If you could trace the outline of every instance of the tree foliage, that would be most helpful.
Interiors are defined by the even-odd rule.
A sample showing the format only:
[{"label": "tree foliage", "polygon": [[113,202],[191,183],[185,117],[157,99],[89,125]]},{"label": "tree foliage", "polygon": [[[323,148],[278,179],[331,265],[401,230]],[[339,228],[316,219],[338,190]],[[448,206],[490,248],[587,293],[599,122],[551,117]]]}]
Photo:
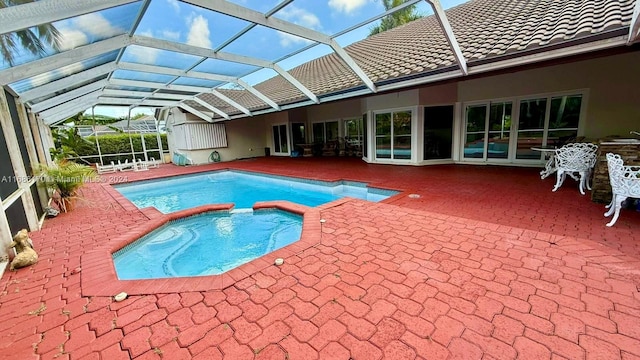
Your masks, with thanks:
[{"label": "tree foliage", "polygon": [[54,142],[55,148],[51,148],[50,150],[52,157],[56,160],[64,160],[73,157],[78,156],[79,152],[83,152],[92,147],[92,144],[78,134],[78,129],[74,127],[58,127],[52,129],[52,135]]},{"label": "tree foliage", "polygon": [[[49,49],[59,50],[61,37],[60,33],[52,23],[38,25],[31,28],[19,30],[12,33],[0,34],[0,53],[3,60],[11,66],[15,65],[15,55],[24,49],[35,56],[41,57],[45,55]],[[23,4],[35,2],[35,0],[0,0],[0,9]]]},{"label": "tree foliage", "polygon": [[[416,5],[411,5],[382,18],[380,24],[370,29],[370,36],[380,33],[423,17],[423,15],[416,12]],[[385,10],[389,10],[404,3],[406,0],[382,0]]]},{"label": "tree foliage", "polygon": [[[50,149],[52,156],[55,160],[62,161],[72,158],[83,157],[84,162],[93,163],[100,163],[98,149],[95,136],[90,136],[83,139],[78,133],[77,128],[71,127],[61,127],[52,129],[55,148]],[[142,141],[139,134],[131,134],[131,142],[128,134],[107,134],[109,135],[99,135],[98,140],[100,147],[100,153],[107,155],[103,157],[103,163],[122,161],[127,159],[132,160],[131,147],[133,145],[134,153],[143,152]],[[144,137],[146,149],[158,149],[156,134],[145,134]],[[159,151],[148,151],[148,156],[158,160],[161,158]],[[163,145],[163,149],[168,149],[166,134],[161,134],[160,136]],[[136,154],[136,158],[143,158],[144,154]],[[124,155],[108,155],[120,153]]]},{"label": "tree foliage", "polygon": [[[98,140],[100,147],[100,151],[103,155],[103,161],[106,165],[111,162],[117,163],[118,160],[123,161],[127,159],[132,162],[131,147],[133,143],[133,148],[136,153],[136,158],[144,159],[144,154],[138,153],[143,151],[141,136],[138,134],[131,134],[131,142],[129,139],[129,134],[108,134],[108,135],[99,135]],[[88,148],[83,148],[77,152],[78,156],[91,156],[95,155],[95,157],[84,158],[87,161],[93,163],[100,163],[95,137],[96,136],[90,136],[85,139],[92,145]],[[144,134],[145,147],[149,150],[158,148],[156,134]],[[161,159],[160,151],[148,151],[148,157],[152,157],[157,160]],[[161,134],[160,136],[165,152],[168,148],[166,134]],[[105,154],[117,154],[119,153],[124,155],[109,155],[105,156]]]},{"label": "tree foliage", "polygon": [[82,113],[79,113],[74,116],[64,121],[64,123],[68,123],[72,122],[76,125],[93,125],[95,120],[95,125],[107,125],[119,121],[120,119],[105,115],[100,115],[98,114],[94,116]]}]

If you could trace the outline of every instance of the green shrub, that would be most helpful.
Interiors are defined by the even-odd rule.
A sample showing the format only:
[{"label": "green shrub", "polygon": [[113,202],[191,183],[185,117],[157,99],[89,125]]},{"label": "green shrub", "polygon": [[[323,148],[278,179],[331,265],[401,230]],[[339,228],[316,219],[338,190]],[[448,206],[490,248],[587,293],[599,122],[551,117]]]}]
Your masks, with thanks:
[{"label": "green shrub", "polygon": [[[112,161],[116,164],[119,159],[122,163],[127,159],[132,162],[131,147],[132,142],[135,153],[143,151],[141,139],[140,135],[134,134],[131,135],[131,142],[128,134],[110,134],[108,135],[99,135],[98,140],[100,147],[100,151],[103,155],[103,161],[106,165]],[[93,146],[75,150],[79,156],[88,156],[95,155],[95,157],[85,158],[86,161],[93,163],[99,163],[98,150],[96,144],[95,136],[91,136],[86,138]],[[156,134],[144,134],[146,149],[149,150],[158,148]],[[162,159],[159,151],[147,151],[148,157],[152,157],[158,160]],[[165,152],[168,148],[166,134],[161,134],[160,136]],[[144,154],[136,154],[136,158],[144,159]],[[120,152],[124,155],[105,155],[108,154],[115,154]]]}]

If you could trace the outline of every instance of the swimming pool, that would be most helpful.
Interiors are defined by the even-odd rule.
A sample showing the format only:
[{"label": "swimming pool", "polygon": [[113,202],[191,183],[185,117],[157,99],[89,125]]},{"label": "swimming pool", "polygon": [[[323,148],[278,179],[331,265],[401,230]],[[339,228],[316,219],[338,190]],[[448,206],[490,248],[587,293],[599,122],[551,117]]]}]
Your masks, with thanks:
[{"label": "swimming pool", "polygon": [[271,209],[254,211],[249,210],[226,212],[208,212],[172,221],[112,254],[118,278],[122,280],[212,275],[220,274],[299,240],[302,228],[302,217],[285,211]]},{"label": "swimming pool", "polygon": [[398,193],[394,191],[367,187],[365,183],[343,181],[333,182],[326,182],[257,174],[237,171],[217,171],[193,175],[180,176],[157,180],[150,180],[114,186],[116,189],[139,208],[152,206],[164,213],[168,213],[207,204],[226,203],[234,203],[236,208],[250,208],[258,201],[286,200],[296,203],[313,207],[347,196],[377,202]]}]

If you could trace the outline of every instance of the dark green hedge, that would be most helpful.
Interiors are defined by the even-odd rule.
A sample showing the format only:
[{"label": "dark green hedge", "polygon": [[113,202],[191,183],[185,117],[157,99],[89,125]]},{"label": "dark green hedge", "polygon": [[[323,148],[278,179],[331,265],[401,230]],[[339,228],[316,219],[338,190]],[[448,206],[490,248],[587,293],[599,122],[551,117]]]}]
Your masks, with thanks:
[{"label": "dark green hedge", "polygon": [[[123,162],[127,159],[132,162],[131,146],[128,134],[113,134],[109,135],[102,135],[97,138],[100,146],[100,150],[103,155],[103,161],[106,165],[112,161],[115,163],[119,160]],[[84,158],[87,161],[93,163],[99,163],[98,150],[97,151],[96,141],[94,135],[86,138],[88,142],[86,147],[76,150],[79,156],[87,156],[96,155],[96,157]],[[131,140],[135,152],[141,152],[135,158],[144,159],[142,152],[142,144],[140,135],[131,134]],[[146,150],[158,149],[156,134],[144,134]],[[157,161],[161,159],[159,151],[147,151],[148,157],[154,157]],[[161,134],[160,136],[165,152],[168,148],[166,134]],[[117,153],[128,153],[128,155],[119,155],[105,156],[105,154],[114,154]]]}]

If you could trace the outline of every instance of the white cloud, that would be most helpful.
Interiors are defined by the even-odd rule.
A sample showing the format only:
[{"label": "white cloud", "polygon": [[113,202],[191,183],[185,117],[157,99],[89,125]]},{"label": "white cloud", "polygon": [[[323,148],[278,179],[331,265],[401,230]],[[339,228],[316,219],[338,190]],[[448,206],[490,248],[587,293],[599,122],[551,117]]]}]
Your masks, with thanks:
[{"label": "white cloud", "polygon": [[168,40],[172,40],[175,41],[179,40],[181,33],[178,31],[174,31],[166,30],[167,29],[160,31],[160,38]]},{"label": "white cloud", "polygon": [[359,8],[363,6],[367,3],[367,0],[329,0],[328,5],[336,11],[348,14]]},{"label": "white cloud", "polygon": [[145,47],[139,46],[129,46],[127,49],[128,54],[134,58],[138,63],[147,64],[155,64],[157,58],[159,54],[160,50],[152,48]]},{"label": "white cloud", "polygon": [[142,31],[138,34],[141,36],[149,37],[153,37],[153,33],[150,29],[146,29],[148,30]]},{"label": "white cloud", "polygon": [[301,44],[306,45],[312,43],[312,41],[292,35],[287,33],[279,32],[278,34],[280,38],[279,42],[282,47],[286,48],[297,44]]},{"label": "white cloud", "polygon": [[88,38],[86,34],[82,31],[68,28],[59,28],[60,36],[60,50],[65,51],[70,50],[88,43]]},{"label": "white cloud", "polygon": [[200,47],[207,48],[213,47],[209,38],[210,32],[208,24],[208,20],[201,15],[197,15],[199,16],[194,17],[190,24],[188,23],[189,27],[189,31],[187,37],[187,44]]},{"label": "white cloud", "polygon": [[178,13],[180,12],[180,8],[179,4],[177,0],[166,0],[169,5],[172,6],[175,12]]},{"label": "white cloud", "polygon": [[59,28],[61,43],[60,50],[65,51],[73,49],[80,46],[88,44],[94,38],[101,39],[113,37],[118,34],[124,33],[124,30],[114,26],[106,19],[102,15],[93,13],[80,16],[65,22],[63,27]]},{"label": "white cloud", "polygon": [[55,70],[54,70],[39,75],[31,79],[30,82],[31,86],[35,88],[36,87],[40,86],[49,82],[54,79]]},{"label": "white cloud", "polygon": [[82,62],[78,62],[61,68],[59,70],[60,73],[65,75],[66,76],[74,74],[84,70],[85,66]]},{"label": "white cloud", "polygon": [[113,36],[124,33],[124,30],[114,26],[106,19],[102,15],[95,13],[92,13],[80,16],[73,22],[77,27],[80,30],[86,33],[101,39],[113,37]]},{"label": "white cloud", "polygon": [[303,9],[293,6],[289,6],[284,8],[278,13],[283,19],[294,23],[303,26],[317,30],[321,29],[321,24],[319,18],[314,14]]},{"label": "white cloud", "polygon": [[[308,28],[316,30],[320,30],[322,27],[320,20],[316,15],[305,10],[294,6],[290,6],[281,10],[278,14],[283,19]],[[280,39],[279,44],[285,48],[298,44],[306,45],[311,43],[311,41],[283,32],[278,32]]]}]

